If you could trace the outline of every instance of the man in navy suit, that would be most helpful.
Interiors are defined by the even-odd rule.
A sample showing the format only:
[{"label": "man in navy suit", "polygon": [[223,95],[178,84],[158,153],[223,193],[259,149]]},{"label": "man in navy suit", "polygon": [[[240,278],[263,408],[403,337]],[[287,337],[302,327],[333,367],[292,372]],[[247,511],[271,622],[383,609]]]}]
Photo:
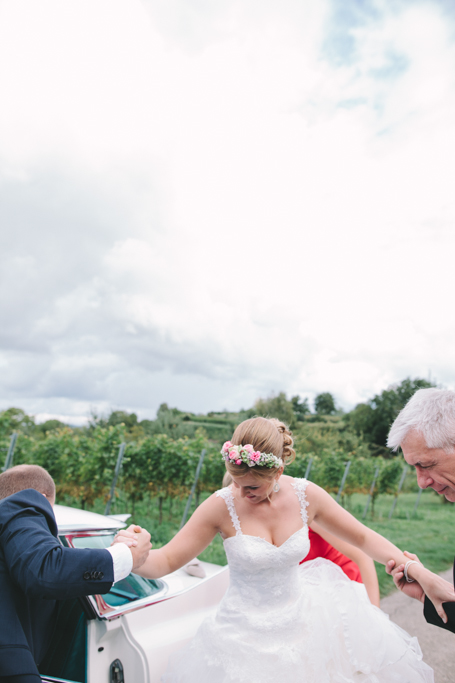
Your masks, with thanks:
[{"label": "man in navy suit", "polygon": [[55,500],[55,485],[49,473],[41,467],[30,465],[18,465],[0,475],[0,683],[40,683],[38,667],[46,652],[52,635],[58,600],[108,592],[114,582],[126,577],[130,572],[143,564],[151,547],[149,533],[137,527],[136,543],[129,547],[121,542],[107,549],[76,549],[63,547],[58,539],[53,507]]},{"label": "man in navy suit", "polygon": [[[415,467],[419,487],[423,489],[430,487],[451,502],[455,502],[455,391],[428,388],[417,391],[399,414],[391,427],[388,438],[388,446],[396,451],[400,445],[407,464]],[[424,591],[417,582],[406,580],[404,565],[395,567],[392,559],[386,566],[386,571],[393,576],[395,585],[410,597],[420,600],[424,605],[424,616],[427,621],[442,628],[455,632],[455,602],[443,603],[445,614],[445,622],[438,614],[433,604],[425,595]],[[419,561],[415,555],[407,553],[410,562]]]}]

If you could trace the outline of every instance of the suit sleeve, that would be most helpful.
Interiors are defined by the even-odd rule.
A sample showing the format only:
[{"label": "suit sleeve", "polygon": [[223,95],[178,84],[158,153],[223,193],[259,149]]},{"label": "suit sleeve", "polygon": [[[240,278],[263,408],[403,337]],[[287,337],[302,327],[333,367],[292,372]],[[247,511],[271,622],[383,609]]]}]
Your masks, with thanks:
[{"label": "suit sleeve", "polygon": [[105,549],[82,549],[64,548],[56,537],[50,532],[46,516],[40,512],[39,508],[29,506],[18,509],[13,507],[11,516],[0,525],[0,542],[6,564],[11,578],[26,594],[47,599],[65,599],[94,594],[101,594],[109,591],[114,580],[112,555]]},{"label": "suit sleeve", "polygon": [[428,597],[425,597],[424,608],[424,616],[427,622],[455,633],[455,603],[451,602],[442,604],[447,615],[448,621],[446,625],[439,616],[433,604]]}]

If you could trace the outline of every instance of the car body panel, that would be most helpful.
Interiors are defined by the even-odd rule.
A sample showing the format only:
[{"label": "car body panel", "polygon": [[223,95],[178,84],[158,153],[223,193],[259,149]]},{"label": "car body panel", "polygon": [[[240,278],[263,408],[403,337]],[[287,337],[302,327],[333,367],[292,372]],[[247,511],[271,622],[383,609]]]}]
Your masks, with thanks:
[{"label": "car body panel", "polygon": [[[166,668],[169,657],[173,652],[180,649],[193,638],[197,630],[204,619],[215,614],[217,607],[227,588],[229,580],[228,567],[223,567],[220,571],[214,572],[210,578],[198,579],[200,583],[187,588],[173,597],[166,599],[147,608],[128,613],[123,618],[127,625],[131,635],[140,650],[147,654],[148,668],[151,673],[150,683],[158,683]],[[204,562],[204,568],[209,569],[208,564]]]},{"label": "car body panel", "polygon": [[113,516],[107,516],[96,513],[56,504],[54,507],[54,512],[60,535],[73,531],[112,529],[118,529],[126,526],[126,522]]},{"label": "car body panel", "polygon": [[[158,683],[167,666],[169,656],[190,641],[204,619],[214,613],[228,586],[229,580],[229,568],[203,562],[199,563],[205,574],[203,578],[192,576],[182,568],[154,582],[149,581],[132,574],[123,581],[113,585],[112,592],[105,595],[91,596],[80,600],[85,612],[86,644],[86,679],[81,683],[108,683],[110,667],[117,658],[123,666],[125,681],[137,683]],[[116,529],[126,526],[125,516],[121,519],[61,506],[54,506],[61,541],[68,547],[109,547]],[[43,681],[67,683],[70,679],[43,676]],[[142,598],[141,585],[145,591]],[[154,584],[149,591],[148,584]]]}]

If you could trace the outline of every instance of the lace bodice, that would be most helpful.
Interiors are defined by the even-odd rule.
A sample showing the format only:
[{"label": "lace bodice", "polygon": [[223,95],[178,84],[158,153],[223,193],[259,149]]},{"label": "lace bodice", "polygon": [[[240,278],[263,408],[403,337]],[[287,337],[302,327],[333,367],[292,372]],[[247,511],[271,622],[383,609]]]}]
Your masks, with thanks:
[{"label": "lace bodice", "polygon": [[224,540],[224,544],[230,568],[230,587],[221,601],[215,614],[204,621],[192,642],[175,657],[162,681],[169,683],[302,683],[434,683],[432,672],[422,661],[417,641],[389,621],[387,616],[372,606],[362,585],[348,579],[341,569],[328,560],[320,558],[298,565],[309,551],[307,517],[306,480],[294,479],[293,485],[299,500],[303,526],[278,547],[259,537],[243,534],[232,493],[227,487],[216,494],[225,500],[236,534]]},{"label": "lace bodice", "polygon": [[224,539],[224,545],[230,569],[231,586],[229,592],[231,599],[237,593],[242,601],[258,603],[266,597],[269,601],[275,599],[282,603],[283,599],[291,599],[299,580],[298,571],[299,563],[309,552],[310,543],[308,537],[306,487],[308,482],[303,479],[293,479],[293,486],[299,499],[303,526],[278,547],[260,537],[243,534],[235,506],[233,494],[229,487],[217,491],[216,495],[223,498],[228,510],[237,535]]},{"label": "lace bodice", "polygon": [[[242,535],[240,522],[235,508],[234,497],[230,487],[226,487],[216,492],[216,496],[223,498],[229,511],[230,517],[237,535]],[[304,526],[307,526],[308,520],[308,516],[307,512],[308,502],[306,498],[306,489],[308,482],[306,479],[300,478],[294,478],[292,484],[300,503],[300,511]]]},{"label": "lace bodice", "polygon": [[216,496],[223,498],[227,506],[232,523],[236,531],[236,535],[242,535],[241,529],[240,522],[236,512],[233,495],[229,486],[220,490],[216,491]]}]

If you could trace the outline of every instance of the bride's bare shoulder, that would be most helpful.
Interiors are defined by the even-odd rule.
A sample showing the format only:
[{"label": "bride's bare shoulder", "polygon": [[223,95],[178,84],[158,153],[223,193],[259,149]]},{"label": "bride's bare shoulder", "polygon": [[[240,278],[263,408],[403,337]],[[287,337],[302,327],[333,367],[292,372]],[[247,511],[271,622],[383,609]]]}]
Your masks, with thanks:
[{"label": "bride's bare shoulder", "polygon": [[223,494],[220,495],[220,490],[211,495],[196,508],[205,516],[207,516],[212,519],[221,520],[229,514]]},{"label": "bride's bare shoulder", "polygon": [[285,475],[283,474],[280,479],[280,482],[284,484],[288,487],[292,487],[294,488],[301,482],[306,482],[307,483],[306,487],[306,491],[315,490],[321,490],[319,486],[310,481],[303,478],[297,477],[293,477],[289,475]]},{"label": "bride's bare shoulder", "polygon": [[325,490],[313,482],[299,478],[293,477],[286,475],[282,475],[281,480],[284,480],[284,482],[289,489],[293,488],[295,490],[297,484],[300,482],[306,481],[305,492],[305,496],[309,504],[315,503],[328,495]]}]

